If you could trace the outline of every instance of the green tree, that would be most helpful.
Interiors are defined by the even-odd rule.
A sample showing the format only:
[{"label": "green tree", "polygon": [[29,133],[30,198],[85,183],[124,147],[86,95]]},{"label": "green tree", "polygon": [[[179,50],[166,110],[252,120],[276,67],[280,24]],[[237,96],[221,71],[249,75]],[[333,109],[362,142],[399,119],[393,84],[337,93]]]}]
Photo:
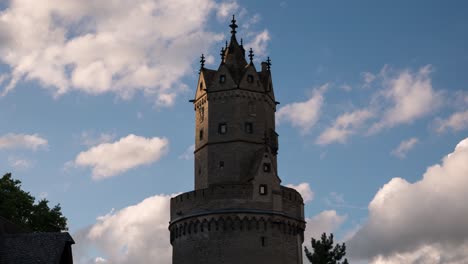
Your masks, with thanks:
[{"label": "green tree", "polygon": [[44,232],[58,232],[67,230],[67,219],[62,214],[60,204],[55,205],[53,208],[49,208],[48,204],[48,200],[44,199],[35,204],[35,198],[27,192],[21,190],[21,181],[12,178],[11,173],[6,173],[0,180],[0,216],[1,216],[18,225],[31,231]]},{"label": "green tree", "polygon": [[346,253],[346,248],[345,243],[341,244],[336,244],[334,247],[333,233],[328,238],[326,234],[327,233],[323,233],[320,240],[317,240],[311,237],[311,245],[314,252],[310,252],[306,246],[305,249],[305,253],[308,260],[313,264],[348,264],[348,260],[346,258],[341,262]]}]

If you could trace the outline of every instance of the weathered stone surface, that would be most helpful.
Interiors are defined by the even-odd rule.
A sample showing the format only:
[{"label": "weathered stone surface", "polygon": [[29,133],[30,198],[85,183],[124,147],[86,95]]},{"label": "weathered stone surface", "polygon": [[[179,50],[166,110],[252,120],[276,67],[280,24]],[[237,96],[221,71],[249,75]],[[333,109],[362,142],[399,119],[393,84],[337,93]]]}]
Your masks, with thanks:
[{"label": "weathered stone surface", "polygon": [[171,199],[171,221],[169,227],[173,249],[173,264],[237,264],[242,263],[297,264],[302,263],[302,251],[303,235],[305,227],[303,199],[297,191],[280,185],[281,181],[277,174],[278,135],[275,131],[275,116],[276,106],[269,65],[263,62],[261,71],[257,72],[254,65],[246,62],[244,49],[237,41],[234,33],[217,70],[201,69],[196,95],[193,101],[195,113],[195,141],[194,166],[195,190],[181,194]]}]

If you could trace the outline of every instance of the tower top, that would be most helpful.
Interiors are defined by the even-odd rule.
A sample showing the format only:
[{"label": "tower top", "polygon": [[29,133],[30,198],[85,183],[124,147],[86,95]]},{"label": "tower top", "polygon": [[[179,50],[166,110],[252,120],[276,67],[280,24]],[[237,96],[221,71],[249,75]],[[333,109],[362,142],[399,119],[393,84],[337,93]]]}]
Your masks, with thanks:
[{"label": "tower top", "polygon": [[235,15],[233,15],[232,18],[230,26],[232,30],[231,31],[232,37],[235,37],[236,32],[236,28],[238,28],[237,23],[236,25]]}]

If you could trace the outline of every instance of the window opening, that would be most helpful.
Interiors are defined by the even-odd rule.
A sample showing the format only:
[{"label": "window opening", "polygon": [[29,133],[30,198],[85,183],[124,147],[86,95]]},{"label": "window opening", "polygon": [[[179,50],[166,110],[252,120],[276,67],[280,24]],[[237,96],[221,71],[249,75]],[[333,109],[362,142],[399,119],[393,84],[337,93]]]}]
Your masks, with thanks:
[{"label": "window opening", "polygon": [[199,132],[199,140],[203,140],[203,130],[202,128]]},{"label": "window opening", "polygon": [[271,164],[269,163],[264,163],[263,166],[263,171],[266,172],[270,172],[271,170]]},{"label": "window opening", "polygon": [[227,124],[225,123],[220,123],[218,127],[218,130],[219,134],[226,134],[227,132]]},{"label": "window opening", "polygon": [[259,194],[262,195],[266,195],[267,193],[267,185],[265,184],[261,184],[259,187]]},{"label": "window opening", "polygon": [[245,132],[249,134],[252,134],[253,132],[253,124],[250,122],[246,122],[245,125]]},{"label": "window opening", "polygon": [[225,83],[226,77],[225,75],[220,75],[219,82],[221,83]]},{"label": "window opening", "polygon": [[253,75],[249,75],[247,76],[247,80],[249,83],[253,83],[254,79]]},{"label": "window opening", "polygon": [[219,164],[219,168],[222,169],[224,168],[224,161],[220,161]]}]

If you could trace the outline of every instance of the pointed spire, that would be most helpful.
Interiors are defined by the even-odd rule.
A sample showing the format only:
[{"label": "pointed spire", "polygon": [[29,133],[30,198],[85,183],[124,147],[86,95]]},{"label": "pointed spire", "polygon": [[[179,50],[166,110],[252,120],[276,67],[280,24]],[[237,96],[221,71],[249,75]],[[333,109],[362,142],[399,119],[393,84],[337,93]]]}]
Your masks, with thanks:
[{"label": "pointed spire", "polygon": [[230,26],[232,30],[231,31],[232,36],[235,36],[236,32],[236,28],[238,27],[236,23],[235,17],[234,14],[231,21],[231,25]]},{"label": "pointed spire", "polygon": [[270,70],[272,64],[271,63],[270,57],[268,57],[267,60],[267,70]]},{"label": "pointed spire", "polygon": [[226,49],[223,47],[222,46],[220,54],[221,56],[221,63],[223,64],[224,63],[225,53]]},{"label": "pointed spire", "polygon": [[199,73],[201,73],[201,72],[204,68],[205,58],[203,53],[201,56],[200,65],[200,69]]},{"label": "pointed spire", "polygon": [[249,55],[248,55],[250,59],[250,64],[253,64],[253,58],[254,56],[252,48],[250,48],[249,53]]}]

